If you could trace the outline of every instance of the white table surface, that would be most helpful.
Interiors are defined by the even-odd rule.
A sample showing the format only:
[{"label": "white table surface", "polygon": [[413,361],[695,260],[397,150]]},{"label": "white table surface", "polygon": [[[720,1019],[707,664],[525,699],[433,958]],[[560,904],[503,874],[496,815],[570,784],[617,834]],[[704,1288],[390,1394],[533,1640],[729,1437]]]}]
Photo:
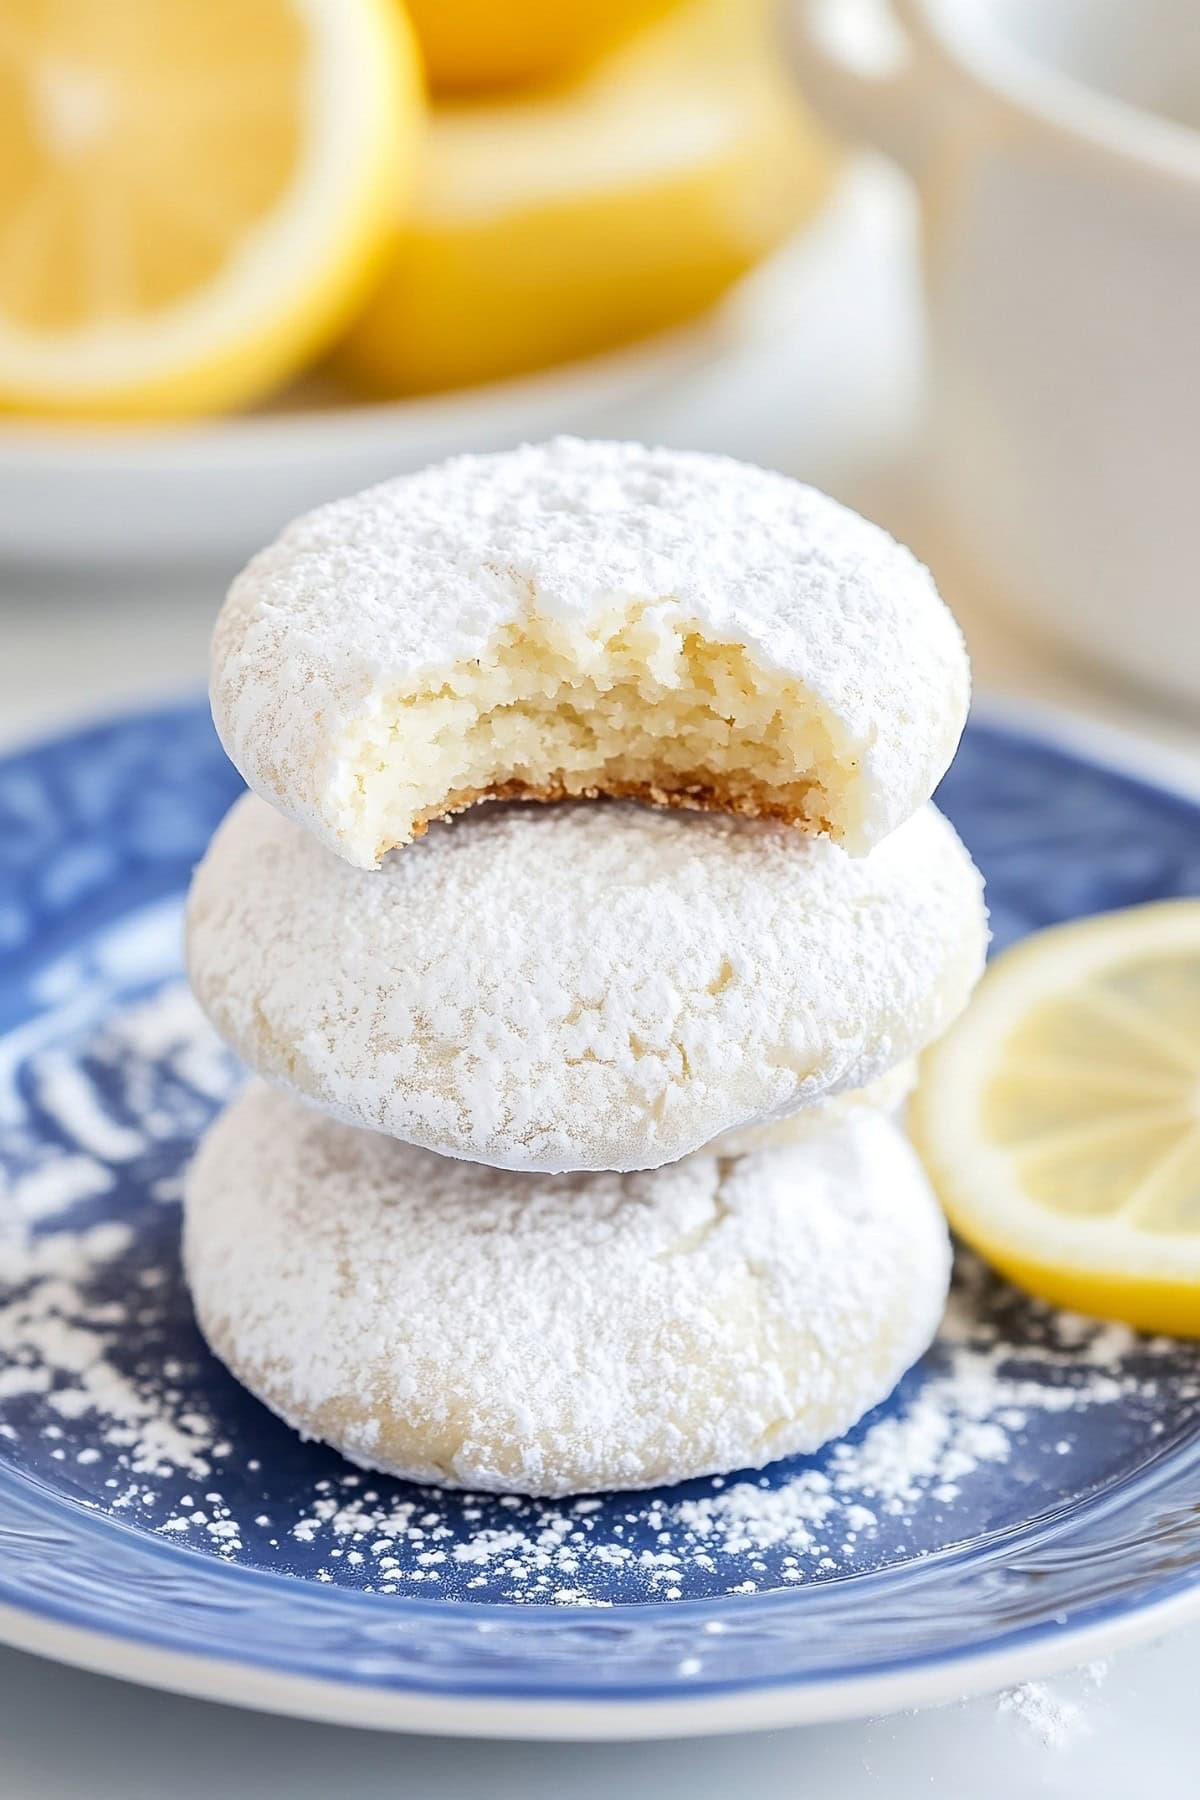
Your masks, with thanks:
[{"label": "white table surface", "polygon": [[[715,1800],[739,1790],[769,1800],[1004,1800],[1041,1795],[1123,1800],[1144,1789],[1160,1800],[1190,1800],[1196,1791],[1200,1720],[1193,1693],[1200,1656],[1200,1625],[1124,1652],[1105,1667],[1057,1678],[1015,1707],[995,1695],[917,1715],[745,1737],[656,1744],[560,1747],[392,1737],[279,1720],[144,1691],[0,1648],[0,1800],[208,1800],[303,1800],[331,1796],[559,1797],[654,1796]],[[946,552],[913,492],[911,438],[919,347],[907,223],[902,205],[884,195],[853,242],[843,245],[818,291],[806,293],[793,331],[696,380],[632,426],[668,441],[717,447],[792,469],[852,499],[909,537],[931,561],[968,634],[980,690],[1068,706],[1100,723],[1132,729],[1200,776],[1200,725],[1077,671],[1065,660],[1012,634],[979,586]],[[0,569],[0,739],[9,744],[77,718],[198,688],[203,679],[206,638],[223,580],[219,572],[180,571],[151,578],[68,580],[49,573]]]}]

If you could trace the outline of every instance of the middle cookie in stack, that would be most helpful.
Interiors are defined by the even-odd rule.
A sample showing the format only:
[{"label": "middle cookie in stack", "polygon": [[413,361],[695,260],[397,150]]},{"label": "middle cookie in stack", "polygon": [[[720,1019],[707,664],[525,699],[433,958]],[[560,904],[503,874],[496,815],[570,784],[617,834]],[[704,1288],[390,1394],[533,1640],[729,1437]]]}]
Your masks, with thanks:
[{"label": "middle cookie in stack", "polygon": [[[925,801],[957,742],[967,695],[962,645],[924,570],[874,528],[786,479],[712,458],[563,442],[429,471],[302,520],[236,583],[215,638],[214,709],[230,751],[261,794],[235,807],[197,876],[189,909],[189,962],[196,993],[225,1038],[258,1071],[334,1117],[254,1089],[215,1128],[190,1181],[186,1258],[201,1323],[218,1354],[284,1418],[369,1465],[449,1484],[554,1493],[677,1479],[815,1447],[885,1395],[930,1337],[946,1290],[946,1234],[906,1144],[870,1107],[966,1003],[987,938],[979,878],[947,823]],[[414,831],[481,796],[635,793],[670,806],[728,808],[701,816],[595,799],[544,809],[504,805]]]},{"label": "middle cookie in stack", "polygon": [[771,1122],[834,1094],[861,1089],[922,1050],[958,1015],[979,973],[984,939],[979,877],[948,823],[927,806],[865,857],[851,858],[830,842],[766,823],[594,802],[548,809],[509,805],[436,825],[376,872],[355,869],[250,795],[224,821],[195,880],[188,917],[194,991],[222,1035],[249,1065],[343,1119],[433,1150],[509,1169],[552,1172],[652,1168],[677,1159],[728,1131]]}]

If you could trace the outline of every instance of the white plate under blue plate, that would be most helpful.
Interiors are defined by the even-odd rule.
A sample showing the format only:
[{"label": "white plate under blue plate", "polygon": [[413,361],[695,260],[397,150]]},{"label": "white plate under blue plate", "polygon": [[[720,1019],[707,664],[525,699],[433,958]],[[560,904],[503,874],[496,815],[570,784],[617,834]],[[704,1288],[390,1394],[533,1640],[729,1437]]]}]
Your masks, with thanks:
[{"label": "white plate under blue plate", "polygon": [[[689,1733],[826,1719],[949,1698],[1086,1659],[1200,1610],[1200,1347],[1137,1339],[1036,1308],[972,1266],[961,1273],[947,1331],[891,1399],[838,1447],[755,1474],[647,1494],[548,1504],[430,1492],[355,1471],[323,1447],[303,1444],[247,1396],[208,1355],[194,1327],[177,1259],[179,1169],[236,1075],[180,987],[178,924],[187,875],[238,786],[199,705],[125,718],[32,749],[0,764],[0,1638],[65,1660],[193,1694],[340,1721],[443,1732],[556,1737]],[[987,875],[997,943],[1062,917],[1200,889],[1200,804],[1010,724],[973,723],[940,797]]]}]

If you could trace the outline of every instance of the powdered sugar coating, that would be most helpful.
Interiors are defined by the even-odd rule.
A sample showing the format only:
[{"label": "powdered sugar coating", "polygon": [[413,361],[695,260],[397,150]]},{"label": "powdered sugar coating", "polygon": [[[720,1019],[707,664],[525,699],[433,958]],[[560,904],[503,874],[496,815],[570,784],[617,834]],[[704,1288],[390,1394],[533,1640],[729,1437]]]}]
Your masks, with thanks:
[{"label": "powdered sugar coating", "polygon": [[864,1088],[839,1093],[832,1097],[812,1103],[781,1119],[723,1132],[704,1147],[708,1154],[727,1156],[743,1155],[797,1144],[813,1131],[824,1132],[832,1125],[850,1123],[864,1111],[882,1113],[898,1122],[907,1110],[907,1102],[916,1084],[919,1069],[914,1059],[899,1064]]},{"label": "powdered sugar coating", "polygon": [[331,1443],[360,1464],[443,1486],[549,1495],[648,1485],[768,1462],[837,1437],[883,1397],[932,1339],[946,1298],[950,1256],[945,1224],[910,1147],[890,1122],[867,1114],[796,1147],[733,1160],[702,1155],[651,1174],[531,1178],[455,1163],[325,1118],[256,1083],[211,1128],[188,1177],[184,1257],[200,1323],[213,1349],[252,1390],[299,1431]]},{"label": "powdered sugar coating", "polygon": [[251,795],[228,814],[195,878],[188,908],[188,967],[195,993],[220,1033],[251,1067],[345,1119],[448,1155],[525,1170],[645,1169],[673,1161],[730,1129],[774,1120],[828,1095],[864,1087],[941,1033],[961,1009],[982,967],[986,930],[980,878],[948,823],[928,807],[863,859],[783,827],[713,815],[673,814],[617,803],[488,808],[434,825],[424,839],[387,858],[380,873],[356,870]]},{"label": "powdered sugar coating", "polygon": [[345,743],[407,684],[439,681],[485,655],[501,633],[534,617],[583,628],[619,599],[664,603],[714,642],[744,647],[761,669],[799,682],[849,783],[835,835],[855,852],[878,842],[928,799],[954,753],[967,711],[969,671],[961,636],[925,568],[881,529],[792,478],[720,456],[564,438],[497,455],[460,457],[323,507],[295,522],[235,580],[216,626],[211,661],[212,710],[223,744],[253,789],[352,861],[374,865],[379,843],[353,816],[359,788]]}]

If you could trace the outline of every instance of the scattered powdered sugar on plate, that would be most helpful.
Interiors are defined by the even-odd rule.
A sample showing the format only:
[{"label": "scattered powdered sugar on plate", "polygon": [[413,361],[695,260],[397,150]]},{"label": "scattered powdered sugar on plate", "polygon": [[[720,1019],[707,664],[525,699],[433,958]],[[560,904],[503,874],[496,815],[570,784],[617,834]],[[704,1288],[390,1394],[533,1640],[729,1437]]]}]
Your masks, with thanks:
[{"label": "scattered powdered sugar on plate", "polygon": [[[212,1435],[207,1418],[189,1408],[165,1366],[157,1380],[132,1378],[109,1354],[114,1343],[137,1321],[141,1297],[158,1286],[154,1270],[143,1270],[129,1299],[106,1299],[97,1294],[97,1281],[130,1251],[134,1235],[128,1226],[114,1222],[36,1236],[18,1250],[0,1250],[0,1284],[9,1294],[0,1315],[0,1400],[38,1394],[52,1420],[41,1428],[44,1437],[63,1436],[53,1421],[91,1419],[103,1447],[118,1453],[115,1460],[132,1474],[209,1473]],[[76,1460],[91,1464],[102,1457],[101,1444],[86,1444],[75,1451]]]},{"label": "scattered powdered sugar on plate", "polygon": [[750,1593],[833,1579],[896,1564],[1015,1525],[1138,1468],[1177,1435],[1193,1430],[1200,1407],[1200,1352],[1033,1306],[964,1258],[939,1342],[886,1406],[825,1452],[755,1473],[696,1481],[656,1492],[548,1502],[427,1490],[355,1470],[322,1446],[303,1443],[251,1399],[209,1355],[195,1329],[178,1262],[180,1174],[198,1134],[238,1077],[179,982],[146,979],[123,1011],[104,1004],[87,971],[60,984],[58,1028],[42,1030],[0,1099],[0,1460],[76,1500],[191,1549],[284,1573],[371,1591],[562,1605]]}]

